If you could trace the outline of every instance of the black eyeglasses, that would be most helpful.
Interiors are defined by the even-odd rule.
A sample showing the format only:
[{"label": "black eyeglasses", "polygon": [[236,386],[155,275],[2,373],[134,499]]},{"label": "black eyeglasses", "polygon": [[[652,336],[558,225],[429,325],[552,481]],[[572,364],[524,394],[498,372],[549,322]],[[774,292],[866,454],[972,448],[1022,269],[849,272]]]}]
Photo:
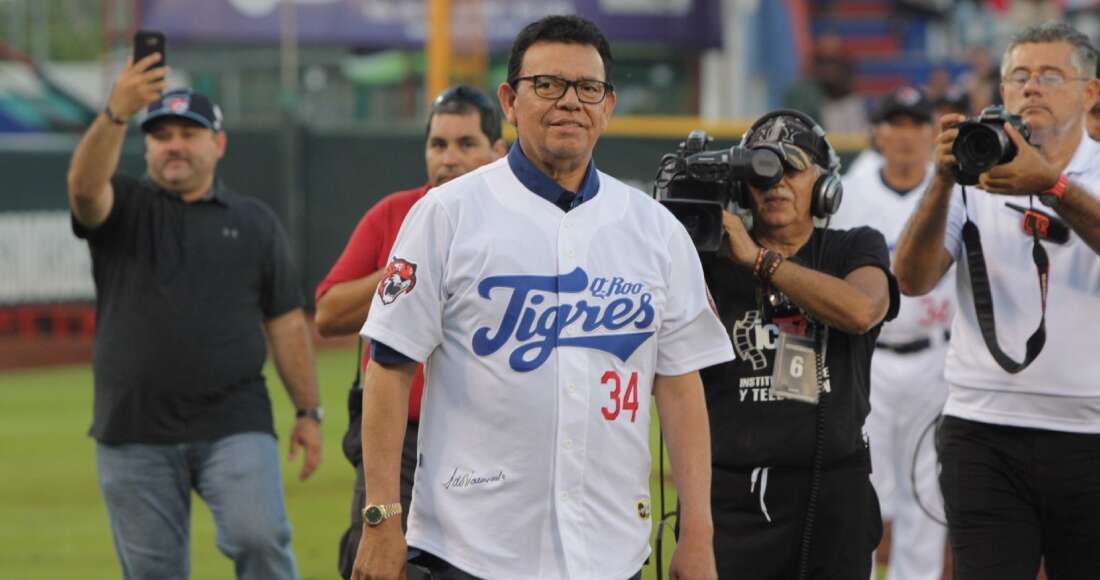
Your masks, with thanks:
[{"label": "black eyeglasses", "polygon": [[569,80],[553,75],[533,75],[516,78],[512,83],[513,87],[523,80],[531,81],[535,94],[540,97],[551,100],[557,100],[564,96],[566,92],[570,87],[574,88],[580,102],[588,104],[598,104],[604,101],[608,94],[614,90],[613,85],[602,81],[586,79],[576,80]]}]

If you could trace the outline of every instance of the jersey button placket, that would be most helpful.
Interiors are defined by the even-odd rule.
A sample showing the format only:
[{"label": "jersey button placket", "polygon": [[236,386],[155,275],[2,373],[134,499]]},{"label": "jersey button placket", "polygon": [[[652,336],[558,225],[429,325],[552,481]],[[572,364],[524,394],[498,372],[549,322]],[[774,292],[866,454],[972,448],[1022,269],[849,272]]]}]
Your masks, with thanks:
[{"label": "jersey button placket", "polygon": [[[583,555],[580,561],[586,561],[586,548],[583,544],[584,530],[583,526],[584,498],[583,489],[586,460],[584,436],[587,430],[586,417],[588,402],[581,381],[585,380],[588,363],[587,350],[576,347],[558,347],[557,352],[559,376],[556,459],[555,477],[558,493],[557,526],[560,540],[567,554]],[[570,335],[562,329],[562,337]],[[575,570],[570,570],[571,575],[577,574]]]},{"label": "jersey button placket", "polygon": [[[582,563],[580,569],[570,569],[570,577],[584,577],[588,559],[588,548],[583,539],[586,533],[584,525],[585,509],[584,485],[587,453],[585,438],[588,429],[589,411],[588,390],[583,382],[590,380],[589,350],[575,346],[560,346],[555,350],[558,363],[558,406],[555,480],[560,500],[556,511],[559,537],[570,561]],[[559,230],[558,247],[558,273],[564,276],[579,267],[588,270],[584,260],[577,257],[582,246],[577,245],[577,230],[568,223],[575,219],[576,212],[571,212],[564,217]],[[571,312],[579,300],[584,300],[588,294],[587,289],[576,294],[558,294],[559,305],[567,305]],[[565,339],[583,335],[579,321],[567,328],[559,328],[559,337]]]},{"label": "jersey button placket", "polygon": [[575,245],[576,240],[574,239],[576,233],[570,223],[572,215],[566,214],[563,218],[558,231],[558,256],[559,274],[564,274],[570,272],[578,265],[576,259],[577,253]]},{"label": "jersey button placket", "polygon": [[[587,426],[585,420],[587,401],[576,394],[580,389],[570,393],[568,388],[563,390],[559,404],[561,409],[557,468],[557,478],[562,490],[562,502],[558,510],[558,520],[562,543],[567,553],[578,555],[586,553],[587,548],[583,543],[585,502],[584,489],[587,453],[584,437]],[[587,358],[579,354],[577,358]],[[583,556],[579,561],[587,561]]]}]

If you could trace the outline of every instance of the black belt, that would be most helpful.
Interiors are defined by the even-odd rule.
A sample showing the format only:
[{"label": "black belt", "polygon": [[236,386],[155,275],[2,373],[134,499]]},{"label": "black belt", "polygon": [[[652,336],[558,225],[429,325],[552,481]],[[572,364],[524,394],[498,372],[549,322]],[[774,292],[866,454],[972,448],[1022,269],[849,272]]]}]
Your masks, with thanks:
[{"label": "black belt", "polygon": [[[930,338],[924,338],[904,343],[892,343],[876,342],[876,348],[890,351],[899,354],[911,354],[923,351],[931,347],[934,344]],[[950,332],[944,329],[944,342],[948,341],[950,337]]]}]

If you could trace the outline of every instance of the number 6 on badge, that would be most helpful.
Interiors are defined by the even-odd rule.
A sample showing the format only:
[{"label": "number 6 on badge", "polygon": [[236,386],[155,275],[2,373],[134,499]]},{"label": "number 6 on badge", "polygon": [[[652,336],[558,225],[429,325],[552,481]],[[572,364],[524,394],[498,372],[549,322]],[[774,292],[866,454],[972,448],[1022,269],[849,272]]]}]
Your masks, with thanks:
[{"label": "number 6 on badge", "polygon": [[798,355],[791,358],[790,367],[789,371],[791,376],[795,378],[800,378],[803,373],[803,367],[804,361],[802,355]]},{"label": "number 6 on badge", "polygon": [[814,404],[818,403],[818,381],[816,361],[816,352],[812,340],[780,331],[775,357],[771,388],[773,397],[780,399],[791,399]]}]

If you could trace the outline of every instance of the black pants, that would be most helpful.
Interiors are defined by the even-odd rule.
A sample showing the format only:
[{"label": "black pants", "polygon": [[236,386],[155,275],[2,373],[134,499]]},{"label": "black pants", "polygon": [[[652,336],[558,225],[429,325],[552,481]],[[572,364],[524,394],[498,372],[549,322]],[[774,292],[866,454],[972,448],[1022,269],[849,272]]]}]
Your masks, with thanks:
[{"label": "black pants", "polygon": [[1100,578],[1100,436],[994,425],[945,416],[938,431],[938,446],[942,468],[940,479],[950,533],[956,580],[1034,580],[1042,557],[1050,580],[1095,580]]},{"label": "black pants", "polygon": [[417,556],[410,558],[407,568],[406,580],[480,580],[478,577],[461,570],[432,554],[421,551]]},{"label": "black pants", "polygon": [[[715,552],[720,580],[793,580],[798,574],[802,534],[811,482],[810,469],[768,469],[768,479],[761,508],[762,471],[752,492],[751,472],[714,470],[712,484],[712,508],[715,527]],[[824,580],[866,580],[870,577],[873,552],[881,539],[882,525],[878,499],[869,480],[869,468],[865,460],[855,465],[823,469],[809,556],[809,578]]]},{"label": "black pants", "polygon": [[[352,390],[349,394],[349,425],[343,440],[343,450],[346,457],[355,469],[356,476],[350,510],[350,525],[341,537],[339,546],[338,565],[341,576],[346,580],[350,578],[352,572],[362,530],[361,512],[365,504],[365,485],[362,464],[361,421],[361,391]],[[400,482],[400,500],[402,507],[402,529],[407,529],[407,522],[412,494],[413,481],[417,460],[417,447],[418,423],[410,421],[407,426],[402,452]]]}]

